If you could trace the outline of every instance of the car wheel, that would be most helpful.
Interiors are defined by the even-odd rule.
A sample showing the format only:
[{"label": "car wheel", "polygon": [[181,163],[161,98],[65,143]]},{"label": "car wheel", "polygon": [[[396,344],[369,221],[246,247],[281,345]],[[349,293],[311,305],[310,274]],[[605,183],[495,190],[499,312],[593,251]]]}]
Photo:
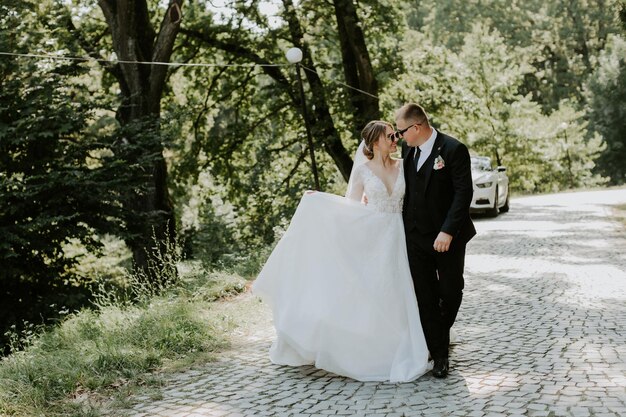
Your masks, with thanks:
[{"label": "car wheel", "polygon": [[498,189],[496,186],[494,199],[494,203],[493,207],[487,210],[487,215],[491,217],[497,217],[499,212],[498,205]]},{"label": "car wheel", "polygon": [[510,191],[508,187],[507,188],[507,194],[505,204],[500,208],[500,212],[503,213],[505,213],[509,211],[509,198],[510,196],[509,191]]}]

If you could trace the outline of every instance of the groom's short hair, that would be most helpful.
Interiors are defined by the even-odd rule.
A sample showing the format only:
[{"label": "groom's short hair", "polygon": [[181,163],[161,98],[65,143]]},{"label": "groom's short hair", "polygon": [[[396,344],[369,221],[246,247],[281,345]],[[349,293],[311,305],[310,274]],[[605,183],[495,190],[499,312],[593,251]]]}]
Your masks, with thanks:
[{"label": "groom's short hair", "polygon": [[429,125],[429,122],[427,114],[421,106],[415,103],[408,103],[403,106],[398,110],[396,114],[396,118],[401,119],[408,121],[412,121],[418,123],[424,123]]}]

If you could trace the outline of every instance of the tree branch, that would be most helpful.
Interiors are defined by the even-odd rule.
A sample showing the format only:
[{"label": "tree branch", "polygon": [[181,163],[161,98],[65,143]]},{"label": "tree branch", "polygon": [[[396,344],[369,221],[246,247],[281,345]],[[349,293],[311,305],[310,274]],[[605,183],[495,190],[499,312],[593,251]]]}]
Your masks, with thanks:
[{"label": "tree branch", "polygon": [[291,179],[296,172],[299,166],[303,161],[308,152],[308,148],[306,147],[305,146],[294,166],[287,176],[286,177],[281,183],[281,185],[286,184],[287,188],[289,185]]},{"label": "tree branch", "polygon": [[[234,92],[239,89],[244,88],[247,86],[250,81],[254,76],[254,70],[253,68],[248,71],[248,72],[243,80],[235,86],[229,91],[218,98],[217,102],[222,102],[231,97]],[[242,98],[239,100],[243,100],[243,96]]]},{"label": "tree branch", "polygon": [[[218,72],[212,79],[209,85],[202,108],[198,114],[193,124],[194,131],[195,143],[199,143],[199,137],[198,139],[200,121],[202,117],[209,109],[208,105],[208,101],[214,88],[215,88],[219,79],[228,68],[229,67],[222,67]],[[233,61],[229,61],[230,64]]]},{"label": "tree branch", "polygon": [[[182,28],[181,31],[184,35],[201,41],[211,46],[259,65],[270,65],[272,64],[251,50],[239,44],[225,40],[218,39],[213,35],[195,30]],[[278,67],[274,67],[262,66],[263,71],[282,87],[283,87],[294,103],[299,101],[295,97],[291,88],[291,84]]]},{"label": "tree branch", "polygon": [[[113,64],[109,62],[102,61],[103,57],[99,54],[97,44],[92,43],[84,37],[82,32],[75,26],[69,14],[67,17],[66,27],[71,35],[72,34],[81,47],[91,58],[96,59],[103,69],[115,77],[120,84],[122,90],[128,91],[128,87],[126,84],[119,64]],[[100,34],[97,39],[102,39],[103,34]]]},{"label": "tree branch", "polygon": [[[180,29],[180,23],[182,19],[181,8],[183,0],[170,0],[169,6],[162,21],[153,50],[151,58],[153,62],[169,62],[171,55],[175,39]],[[164,82],[167,75],[168,67],[164,65],[156,65],[152,64],[150,75],[150,96],[154,99],[160,98],[163,90]]]},{"label": "tree branch", "polygon": [[109,24],[115,20],[115,16],[116,8],[114,0],[98,0],[99,5],[102,10],[106,20]]},{"label": "tree branch", "polygon": [[289,141],[282,146],[274,148],[267,148],[268,152],[280,152],[292,146],[297,143],[302,141],[302,139],[300,138],[296,138],[295,140]]}]

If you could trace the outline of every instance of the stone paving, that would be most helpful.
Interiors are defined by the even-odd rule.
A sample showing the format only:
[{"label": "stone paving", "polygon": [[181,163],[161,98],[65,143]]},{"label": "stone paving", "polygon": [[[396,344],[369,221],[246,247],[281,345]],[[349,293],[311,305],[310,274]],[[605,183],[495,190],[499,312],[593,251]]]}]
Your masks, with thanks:
[{"label": "stone paving", "polygon": [[478,235],[468,246],[465,296],[455,327],[460,339],[451,352],[451,373],[446,380],[438,380],[427,374],[414,382],[399,384],[358,382],[309,367],[291,368],[272,365],[267,354],[273,335],[270,313],[259,303],[258,325],[237,336],[232,349],[222,355],[219,361],[184,373],[171,376],[162,390],[162,399],[155,401],[140,397],[129,415],[142,416],[240,416],[244,415],[353,416],[626,416],[626,228],[615,220],[610,205],[626,204],[626,189],[618,189],[517,198],[511,201],[511,211],[496,218],[476,218]]}]

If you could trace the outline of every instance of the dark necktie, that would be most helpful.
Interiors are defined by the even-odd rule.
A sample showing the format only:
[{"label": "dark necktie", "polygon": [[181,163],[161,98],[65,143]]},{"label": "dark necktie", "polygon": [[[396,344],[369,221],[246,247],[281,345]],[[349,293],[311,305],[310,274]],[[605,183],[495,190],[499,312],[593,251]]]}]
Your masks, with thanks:
[{"label": "dark necktie", "polygon": [[414,157],[414,161],[416,172],[418,169],[418,165],[421,151],[419,147],[415,147]]}]

